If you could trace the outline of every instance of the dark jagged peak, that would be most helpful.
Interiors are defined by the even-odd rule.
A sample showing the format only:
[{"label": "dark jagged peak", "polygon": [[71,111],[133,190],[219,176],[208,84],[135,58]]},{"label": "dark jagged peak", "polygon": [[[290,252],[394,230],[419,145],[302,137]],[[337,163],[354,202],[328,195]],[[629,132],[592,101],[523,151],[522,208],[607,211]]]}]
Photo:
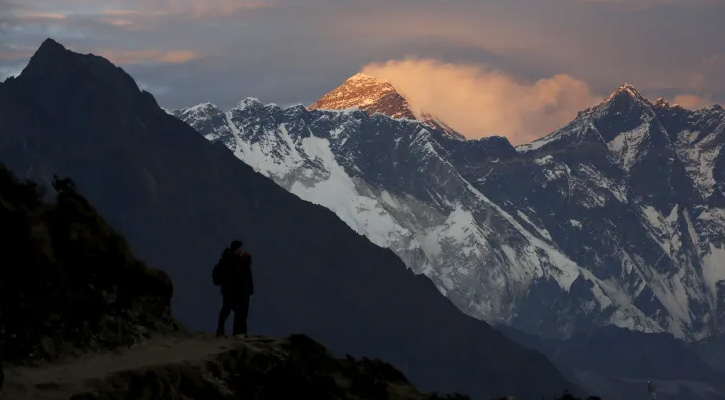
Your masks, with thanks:
[{"label": "dark jagged peak", "polygon": [[35,55],[41,57],[52,55],[63,54],[68,50],[64,46],[51,38],[46,38],[36,52]]},{"label": "dark jagged peak", "polygon": [[358,108],[365,111],[369,114],[380,113],[395,118],[417,119],[406,98],[398,92],[389,81],[373,77],[362,73],[358,73],[348,79],[340,86],[325,95],[307,108],[311,110],[318,109],[344,110],[351,108]]},{"label": "dark jagged peak", "polygon": [[[119,110],[124,109],[144,109],[162,112],[152,95],[140,89],[132,77],[121,68],[116,66],[103,57],[91,54],[79,54],[67,49],[62,45],[51,39],[47,39],[34,54],[25,68],[16,79],[8,83],[5,88],[11,91],[19,90],[30,93],[34,96],[44,97],[56,104],[66,103],[86,108],[93,106]],[[51,113],[56,113],[51,109],[38,109]]]},{"label": "dark jagged peak", "polygon": [[28,65],[19,76],[37,75],[35,74],[55,72],[63,68],[67,68],[72,64],[89,63],[89,58],[95,58],[95,62],[102,62],[108,65],[113,65],[101,57],[90,55],[82,55],[74,53],[67,49],[63,45],[52,39],[48,38],[43,42],[30,59]]}]

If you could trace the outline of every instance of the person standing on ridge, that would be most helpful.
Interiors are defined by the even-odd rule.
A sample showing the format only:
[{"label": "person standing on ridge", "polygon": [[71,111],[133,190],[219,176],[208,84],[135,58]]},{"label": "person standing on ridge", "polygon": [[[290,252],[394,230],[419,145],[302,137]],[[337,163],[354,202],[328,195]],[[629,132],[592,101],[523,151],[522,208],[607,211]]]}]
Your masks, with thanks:
[{"label": "person standing on ridge", "polygon": [[220,286],[223,299],[223,304],[219,314],[218,323],[216,333],[217,337],[225,336],[225,324],[230,314],[234,311],[233,330],[233,335],[247,334],[247,320],[250,298],[254,292],[254,288],[251,267],[252,260],[250,254],[242,251],[242,241],[236,240],[224,250],[220,259],[213,271],[213,280],[215,285]]}]

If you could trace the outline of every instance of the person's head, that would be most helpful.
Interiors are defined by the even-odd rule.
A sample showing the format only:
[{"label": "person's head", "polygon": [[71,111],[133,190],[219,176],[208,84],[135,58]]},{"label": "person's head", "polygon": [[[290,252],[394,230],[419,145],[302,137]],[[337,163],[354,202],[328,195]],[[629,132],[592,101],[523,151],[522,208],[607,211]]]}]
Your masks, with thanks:
[{"label": "person's head", "polygon": [[242,242],[238,240],[235,240],[231,243],[230,248],[233,252],[237,254],[241,254],[242,250],[242,246],[243,244]]}]

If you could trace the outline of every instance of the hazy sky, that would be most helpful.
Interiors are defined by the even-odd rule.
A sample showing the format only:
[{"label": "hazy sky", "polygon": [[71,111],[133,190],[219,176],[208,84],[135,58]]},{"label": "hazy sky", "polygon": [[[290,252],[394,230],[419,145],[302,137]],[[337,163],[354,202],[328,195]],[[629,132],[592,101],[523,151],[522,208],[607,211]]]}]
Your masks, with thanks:
[{"label": "hazy sky", "polygon": [[725,0],[225,0],[0,0],[0,79],[20,71],[43,40],[50,36],[74,51],[104,55],[127,70],[168,109],[209,101],[228,109],[244,97],[254,97],[282,105],[309,104],[360,70],[391,80],[415,104],[439,116],[471,137],[499,134],[520,142],[539,137],[574,117],[577,110],[594,104],[626,81],[633,84],[649,98],[664,97],[692,108],[715,102],[725,104]]}]

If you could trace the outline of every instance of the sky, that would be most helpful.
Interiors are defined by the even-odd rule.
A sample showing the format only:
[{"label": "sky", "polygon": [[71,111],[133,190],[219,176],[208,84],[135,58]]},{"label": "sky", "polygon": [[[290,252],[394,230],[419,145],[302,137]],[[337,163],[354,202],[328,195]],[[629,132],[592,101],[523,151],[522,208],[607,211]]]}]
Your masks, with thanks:
[{"label": "sky", "polygon": [[359,71],[390,80],[415,106],[434,114],[470,138],[501,134],[517,144],[541,137],[573,119],[579,110],[593,105],[627,81],[652,100],[661,97],[692,109],[715,103],[725,104],[725,0],[120,0],[0,0],[0,79],[19,73],[44,39],[51,37],[75,52],[101,54],[126,70],[166,108],[177,108],[210,101],[227,110],[247,96],[285,106],[296,104],[308,105]]}]

